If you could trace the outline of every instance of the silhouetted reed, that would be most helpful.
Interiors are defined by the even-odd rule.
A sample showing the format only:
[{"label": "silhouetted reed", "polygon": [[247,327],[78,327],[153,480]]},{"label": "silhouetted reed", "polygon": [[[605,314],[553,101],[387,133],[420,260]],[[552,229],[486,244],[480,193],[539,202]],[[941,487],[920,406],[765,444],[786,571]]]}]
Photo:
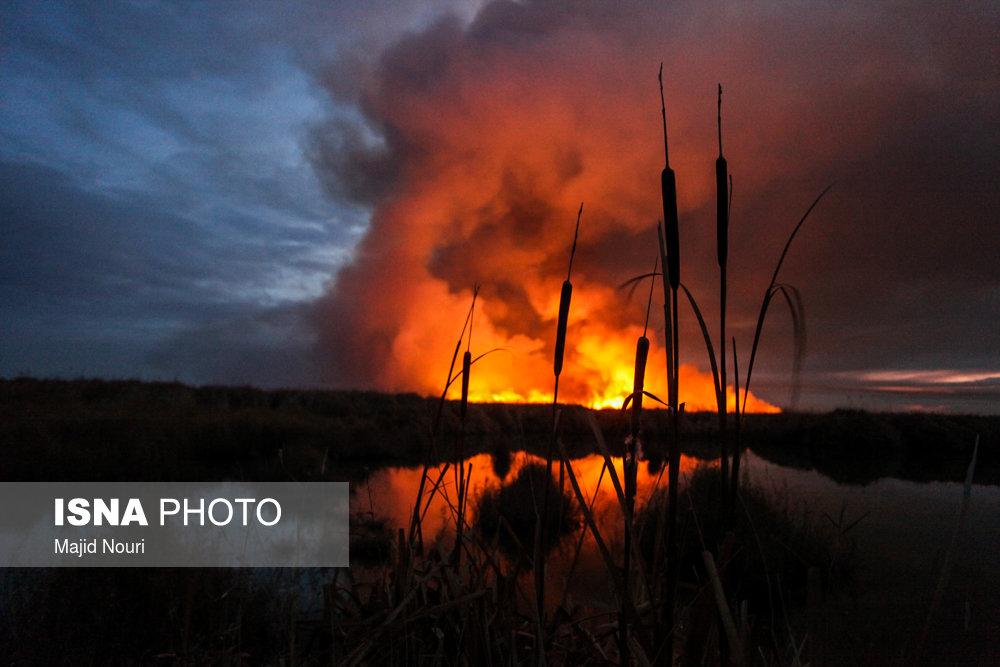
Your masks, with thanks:
[{"label": "silhouetted reed", "polygon": [[[439,488],[447,469],[443,469],[433,486],[426,507],[423,503],[423,497],[429,470],[429,461],[434,453],[442,415],[448,392],[456,378],[453,374],[460,349],[465,338],[466,330],[470,327],[472,316],[479,290],[478,284],[473,291],[473,298],[452,356],[446,379],[431,428],[430,440],[428,456],[424,464],[417,491],[411,522],[408,542],[419,554],[423,550],[423,538],[421,530],[422,517],[432,498]],[[465,405],[467,405],[468,373],[462,372],[463,384],[466,397]],[[463,370],[467,360],[463,356]],[[473,362],[470,357],[469,362],[470,369]],[[465,356],[470,356],[468,348]]]},{"label": "silhouetted reed", "polygon": [[[460,431],[453,462],[445,463],[426,500],[421,496],[428,480],[426,469],[420,481],[408,548],[401,538],[392,611],[348,656],[347,663],[365,661],[405,609],[412,620],[423,618],[414,597],[432,595],[443,583],[428,587],[431,580],[448,582],[450,606],[474,600],[486,618],[502,619],[504,625],[474,625],[474,639],[467,634],[473,627],[463,621],[462,630],[452,638],[456,647],[504,645],[507,658],[530,654],[538,664],[547,664],[551,651],[559,650],[564,661],[576,653],[566,643],[567,636],[585,639],[584,654],[592,649],[606,661],[613,659],[602,641],[575,621],[565,607],[567,586],[552,619],[546,617],[546,559],[557,538],[583,523],[567,576],[573,576],[586,533],[592,537],[615,593],[617,623],[606,627],[605,639],[615,638],[620,664],[672,664],[675,655],[680,568],[693,566],[704,576],[692,603],[703,603],[704,625],[688,635],[693,642],[715,621],[721,660],[740,664],[746,657],[744,639],[749,631],[747,608],[734,605],[728,585],[732,560],[746,534],[724,534],[735,506],[745,507],[738,493],[741,422],[764,318],[772,297],[781,295],[792,310],[798,361],[804,348],[804,309],[797,289],[775,281],[789,246],[819,198],[794,229],[780,257],[760,310],[741,406],[739,368],[733,338],[735,445],[729,470],[727,334],[727,282],[732,183],[722,145],[721,85],[717,101],[719,152],[716,162],[716,243],[720,277],[718,353],[694,295],[680,279],[680,244],[676,176],[670,165],[662,65],[658,74],[665,160],[660,179],[663,219],[657,226],[658,251],[652,272],[632,281],[651,278],[643,334],[637,339],[632,390],[622,408],[629,418],[620,480],[602,433],[590,414],[596,447],[605,459],[591,499],[585,495],[559,434],[559,385],[564,366],[573,285],[571,281],[583,205],[578,212],[566,277],[561,289],[553,361],[552,427],[544,464],[525,465],[511,482],[486,491],[478,500],[473,531],[465,531],[470,470],[464,465],[464,437],[472,366],[471,335],[477,288],[456,348],[433,428],[435,436],[448,387],[461,376]],[[680,422],[685,408],[679,399],[679,293],[682,289],[701,329],[712,371],[717,402],[720,465],[713,502],[697,501],[714,519],[680,525]],[[656,276],[663,275],[665,349],[670,430],[666,486],[642,507],[637,496],[637,469],[642,450],[642,417],[645,398],[663,402],[647,390],[645,381],[650,347],[648,327]],[[456,499],[440,493],[455,519],[455,539],[446,572],[437,556],[413,559],[421,548],[420,524],[449,466],[454,465]],[[621,514],[622,542],[621,566],[594,515],[594,501],[605,478],[611,482]],[[517,614],[516,572],[534,569],[533,615]],[[693,562],[689,557],[692,541],[682,554],[683,531],[698,527]],[[499,545],[507,556],[514,575],[492,553]],[[460,348],[466,339],[461,371],[453,375]],[[553,477],[553,462],[558,454],[560,465],[559,484]],[[563,473],[570,484],[572,496],[563,493]],[[686,497],[695,518],[694,501],[689,493]],[[491,598],[484,597],[484,590],[496,590]]]},{"label": "silhouetted reed", "polygon": [[715,165],[716,183],[717,257],[720,273],[720,323],[719,370],[715,388],[717,399],[719,422],[720,460],[722,511],[726,515],[728,502],[729,467],[727,434],[728,430],[727,403],[726,322],[728,245],[730,195],[728,165],[723,153],[722,132],[722,85],[718,85],[717,118],[719,154]]},{"label": "silhouetted reed", "polygon": [[[573,291],[572,270],[579,237],[579,232],[584,204],[581,202],[577,216],[567,269],[567,276],[562,285],[559,305],[553,363],[554,379],[552,409],[553,419],[552,432],[546,457],[546,473],[551,478],[556,436],[556,416],[560,378],[563,368],[567,334],[569,313]],[[538,642],[540,647],[544,642],[543,636],[545,585],[545,570],[548,547],[547,523],[544,519],[549,514],[549,486],[545,485],[540,510],[536,507],[536,528],[537,534],[532,541],[535,546],[534,559],[536,606],[536,618],[539,636]],[[560,476],[559,493],[563,492],[563,463],[560,461]],[[540,656],[543,663],[544,656]]]},{"label": "silhouetted reed", "polygon": [[661,193],[664,217],[662,226],[658,226],[658,239],[662,265],[666,268],[667,278],[664,282],[664,302],[668,304],[666,286],[669,282],[669,314],[665,313],[665,339],[668,386],[668,401],[673,419],[672,435],[669,448],[668,483],[666,581],[660,605],[660,614],[666,639],[662,650],[667,662],[672,662],[674,653],[674,617],[678,576],[677,505],[677,487],[679,483],[680,450],[679,435],[679,422],[681,411],[679,399],[679,363],[678,290],[680,286],[680,255],[679,226],[675,175],[669,164],[668,138],[661,62],[658,78],[661,101],[661,109],[664,149],[664,168],[661,174]]},{"label": "silhouetted reed", "polygon": [[[741,421],[749,391],[749,384],[766,312],[773,296],[782,295],[792,313],[794,341],[792,404],[798,400],[798,383],[805,343],[805,316],[800,293],[794,286],[776,283],[778,273],[793,239],[812,210],[829,188],[814,201],[793,231],[779,259],[762,304],[743,390],[743,406],[740,405],[739,377],[734,378],[736,404],[735,445],[732,456],[732,469],[729,468],[729,425],[727,399],[728,383],[726,364],[726,312],[729,245],[728,238],[731,215],[732,183],[722,145],[721,84],[718,89],[717,120],[719,153],[716,163],[716,223],[717,259],[720,271],[720,346],[717,354],[708,326],[693,294],[680,280],[679,237],[677,226],[676,179],[669,165],[666,117],[661,64],[659,76],[664,143],[665,166],[661,174],[661,192],[665,220],[656,227],[664,278],[664,307],[668,400],[673,425],[669,459],[666,514],[656,529],[657,546],[666,530],[667,571],[662,593],[660,615],[665,629],[672,628],[676,593],[677,561],[676,555],[677,479],[679,463],[678,423],[684,407],[679,403],[678,324],[677,292],[683,290],[702,333],[713,379],[717,408],[720,464],[719,479],[719,528],[720,532],[734,510],[739,489]],[[634,289],[640,280],[658,275],[655,271],[636,277],[622,284]],[[672,634],[668,629],[665,653],[671,655]],[[736,346],[733,338],[733,363],[736,364]],[[654,558],[654,565],[661,557],[658,546]]]}]

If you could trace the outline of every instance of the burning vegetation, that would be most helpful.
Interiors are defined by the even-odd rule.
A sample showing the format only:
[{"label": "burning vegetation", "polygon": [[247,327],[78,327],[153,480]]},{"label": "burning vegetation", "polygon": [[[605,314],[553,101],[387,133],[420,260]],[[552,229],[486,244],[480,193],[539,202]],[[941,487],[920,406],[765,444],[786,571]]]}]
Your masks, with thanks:
[{"label": "burning vegetation", "polygon": [[[687,176],[658,184],[656,174],[671,177],[650,147],[660,144],[656,91],[636,80],[622,80],[620,61],[592,71],[581,68],[566,45],[515,45],[494,35],[443,24],[395,45],[360,81],[361,108],[374,137],[333,144],[334,138],[317,138],[318,172],[335,191],[373,209],[371,220],[350,263],[341,270],[315,313],[323,366],[332,385],[438,395],[457,321],[464,317],[474,286],[478,285],[476,337],[481,349],[504,349],[478,365],[469,382],[470,402],[553,402],[552,359],[559,358],[572,373],[561,374],[558,400],[597,408],[618,406],[632,390],[635,341],[646,327],[645,304],[630,299],[617,287],[656,254],[655,220],[662,205],[658,185],[674,187],[676,218],[664,211],[666,232],[690,239],[690,258],[715,230],[680,222],[702,216],[713,200],[711,169],[703,170],[704,152],[699,142],[702,113],[693,114],[690,94],[670,112],[684,133],[669,145],[671,164]],[[715,381],[698,352],[700,338],[694,320],[682,317],[679,398],[689,411],[717,410]],[[744,270],[728,287],[727,302],[734,313],[727,331],[750,338],[759,274]],[[572,319],[561,320],[570,244],[581,200],[586,200],[572,271]],[[672,342],[663,339],[658,298],[650,319],[649,358],[662,357]],[[717,282],[701,261],[685,270],[686,286],[699,295]],[[665,364],[650,364],[643,384],[652,392],[666,397],[668,380]],[[747,412],[774,412],[783,396],[762,398],[750,392],[744,405]],[[560,74],[537,82],[527,64],[541,61]],[[748,172],[745,188],[755,187],[758,175]],[[760,240],[770,240],[770,227],[759,230]],[[721,193],[727,215],[729,189]],[[730,406],[736,398],[726,386]]]},{"label": "burning vegetation", "polygon": [[[804,346],[803,312],[797,290],[776,281],[793,240],[827,188],[812,203],[789,236],[762,299],[741,390],[736,338],[732,338],[732,415],[727,374],[727,273],[732,182],[722,150],[722,89],[719,85],[717,114],[719,153],[716,163],[717,262],[719,269],[719,337],[713,341],[697,299],[681,279],[681,247],[676,174],[671,166],[662,64],[658,73],[664,156],[660,185],[663,219],[656,224],[657,250],[652,271],[625,282],[622,288],[650,281],[643,322],[628,375],[632,386],[611,399],[619,402],[627,426],[620,471],[591,412],[588,416],[598,452],[604,457],[595,488],[607,478],[614,488],[621,529],[620,545],[608,541],[607,524],[598,520],[560,434],[560,381],[577,375],[580,353],[564,358],[574,340],[573,272],[584,206],[578,208],[566,276],[559,293],[552,361],[553,376],[551,437],[544,464],[525,468],[514,482],[482,497],[477,514],[478,533],[466,530],[472,472],[465,443],[468,403],[473,399],[474,365],[498,347],[473,358],[472,329],[481,287],[477,284],[450,362],[425,461],[435,459],[441,446],[440,418],[450,387],[460,380],[459,427],[451,458],[434,476],[426,462],[418,483],[409,532],[400,529],[394,584],[400,612],[414,596],[428,596],[427,580],[445,577],[453,601],[470,601],[497,587],[496,606],[482,611],[497,622],[483,626],[466,618],[452,648],[463,654],[515,662],[529,655],[541,665],[551,660],[563,664],[591,654],[626,664],[673,663],[678,651],[678,606],[707,609],[697,627],[687,629],[689,644],[682,652],[703,651],[715,608],[715,635],[719,661],[741,664],[751,656],[753,642],[747,608],[731,605],[734,582],[725,570],[738,544],[732,528],[742,504],[740,479],[741,421],[748,408],[752,373],[768,309],[776,295],[783,295],[792,312],[796,369]],[[682,511],[680,507],[681,423],[686,408],[681,379],[681,291],[699,326],[711,370],[709,389],[718,417],[718,472],[711,534],[698,531],[698,595],[692,600],[680,590]],[[566,594],[553,612],[546,564],[563,527],[560,519],[573,517],[578,510],[584,525],[569,571],[563,573],[568,588],[585,537],[590,536],[603,563],[613,600],[597,618],[613,619],[613,623],[587,628],[566,605]],[[671,425],[667,441],[665,500],[638,497],[638,463],[644,458],[643,410],[648,400],[667,409]],[[454,528],[446,574],[436,541],[427,556],[423,524],[433,500],[439,493],[453,514]],[[648,371],[661,365],[648,335],[656,279],[663,284],[663,364],[667,401],[648,390]],[[365,661],[375,652],[385,627],[370,628],[345,657],[349,663]],[[520,605],[516,586],[502,593],[525,567],[533,572],[534,592],[527,609]],[[593,645],[579,654],[567,642],[574,632],[584,634]],[[503,536],[509,564],[502,563],[485,540],[497,545]],[[784,646],[767,646],[772,658],[780,660]],[[637,505],[643,503],[642,530],[637,532]],[[455,368],[461,345],[466,346],[460,371]],[[450,489],[444,481],[450,469],[453,474]],[[798,651],[795,637],[788,637],[793,650]],[[690,637],[702,636],[693,649]],[[407,641],[423,642],[416,634]],[[545,397],[536,390],[533,400]],[[558,461],[558,483],[553,476]]]}]

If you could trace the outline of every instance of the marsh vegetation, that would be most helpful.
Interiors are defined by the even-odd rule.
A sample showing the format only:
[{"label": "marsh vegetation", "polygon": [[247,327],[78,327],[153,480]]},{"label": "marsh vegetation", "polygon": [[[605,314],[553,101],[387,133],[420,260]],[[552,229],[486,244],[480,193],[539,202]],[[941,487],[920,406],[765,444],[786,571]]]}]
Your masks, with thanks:
[{"label": "marsh vegetation", "polygon": [[[866,658],[913,663],[948,655],[997,652],[988,633],[998,607],[993,595],[966,596],[961,651],[950,634],[956,617],[951,574],[959,562],[974,482],[996,480],[999,426],[996,419],[858,413],[754,415],[745,412],[768,313],[786,303],[792,318],[793,394],[805,347],[805,313],[799,289],[781,281],[781,268],[800,231],[829,188],[821,191],[792,226],[763,293],[751,341],[735,341],[726,326],[733,191],[723,147],[721,85],[717,99],[718,157],[715,162],[719,334],[710,333],[709,311],[683,281],[676,175],[670,165],[667,113],[660,70],[664,165],[659,177],[664,217],[657,223],[653,268],[622,285],[645,294],[646,325],[636,342],[632,389],[617,410],[596,411],[559,404],[559,380],[574,371],[563,358],[572,329],[573,264],[585,210],[581,203],[573,229],[554,333],[551,405],[471,405],[470,380],[491,350],[476,350],[474,337],[479,286],[475,286],[437,399],[355,392],[261,391],[162,384],[9,380],[0,382],[4,476],[8,479],[348,479],[353,483],[352,568],[323,572],[267,572],[9,573],[4,582],[5,644],[20,644],[19,659],[74,662],[170,659],[190,662],[320,664],[814,664],[844,660],[847,645]],[[927,568],[933,594],[910,590],[912,617],[861,645],[843,641],[858,624],[830,621],[853,600],[865,600],[865,557],[856,540],[873,510],[792,496],[757,474],[793,470],[842,482],[867,483],[885,476],[962,480],[960,517],[930,536],[944,546]],[[717,406],[715,414],[686,414],[680,375],[680,317],[693,317],[702,336]],[[92,610],[69,626],[45,599]],[[136,626],[136,640],[107,647],[112,625]],[[649,326],[658,280],[662,288],[663,336]],[[645,380],[648,367],[663,363],[667,387],[652,387]],[[96,596],[114,601],[97,611],[83,601]],[[662,341],[663,359],[651,353],[652,341]],[[85,628],[102,641],[78,641]]]}]

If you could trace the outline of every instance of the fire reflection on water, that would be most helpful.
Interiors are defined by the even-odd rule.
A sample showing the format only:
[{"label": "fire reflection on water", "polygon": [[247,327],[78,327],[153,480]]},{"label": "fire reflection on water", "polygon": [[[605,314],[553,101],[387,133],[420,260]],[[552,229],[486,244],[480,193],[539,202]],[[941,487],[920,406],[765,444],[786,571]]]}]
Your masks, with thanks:
[{"label": "fire reflection on water", "polygon": [[[748,450],[744,458],[747,479],[786,507],[793,517],[807,510],[825,526],[829,524],[823,515],[836,516],[845,508],[853,517],[866,516],[851,532],[860,554],[869,555],[859,563],[855,586],[845,598],[852,611],[836,616],[844,625],[843,636],[859,639],[837,645],[836,657],[855,659],[862,641],[893,648],[911,636],[898,619],[922,618],[937,579],[926,574],[939,572],[941,552],[947,547],[940,537],[951,533],[963,492],[962,483],[905,481],[888,477],[863,485],[840,484],[815,470],[794,469],[766,461]],[[977,583],[952,590],[953,602],[961,602],[972,614],[964,641],[974,646],[995,646],[991,613],[1000,608],[1000,563],[994,555],[1000,551],[1000,486],[974,484],[972,491],[972,504],[964,534],[965,547],[955,563],[954,581]],[[555,604],[565,599],[584,606],[590,600],[613,599],[606,570],[588,534],[573,577],[566,576],[582,526],[570,537],[564,539],[550,555],[545,599]],[[373,472],[366,482],[352,484],[352,511],[373,513],[394,527],[408,525],[422,468],[385,468]],[[505,457],[480,454],[466,460],[473,465],[469,519],[473,522],[479,499],[485,490],[511,483],[523,466],[545,461],[531,454],[514,453],[505,472]],[[595,519],[618,559],[621,553],[621,513],[607,476],[601,484],[595,505]],[[436,537],[446,549],[450,545],[454,518],[444,501],[437,497],[428,512],[424,531],[430,544]],[[599,456],[588,456],[571,462],[589,501],[604,462]],[[639,507],[648,500],[659,478],[643,463],[638,470]],[[699,466],[717,466],[717,462],[683,456],[680,475],[682,486]],[[521,591],[530,596],[531,576],[523,573]],[[450,471],[445,477],[448,493],[454,494]],[[954,605],[947,608],[953,614],[969,613]],[[617,473],[621,476],[621,458],[613,458]],[[668,476],[664,473],[657,488],[665,489]],[[430,475],[435,479],[441,467],[431,467]]]},{"label": "fire reflection on water", "polygon": [[[352,512],[370,513],[375,519],[384,519],[393,529],[409,525],[422,471],[421,467],[390,467],[375,471],[366,481],[356,484],[352,499]],[[597,489],[593,512],[602,536],[614,541],[621,528],[622,517],[612,483],[606,473],[598,486],[605,460],[597,454],[570,461],[588,503]],[[533,464],[545,465],[545,459],[526,452],[477,455],[465,459],[465,466],[472,466],[469,494],[471,513],[467,520],[473,522],[479,500],[485,492],[510,483],[524,467]],[[454,526],[455,486],[451,470],[444,475],[440,492],[433,497],[422,524],[426,543],[450,543]],[[649,465],[643,463],[639,466],[637,480],[637,505],[641,507],[656,491],[667,489],[666,469],[651,470]],[[700,466],[718,466],[717,461],[708,461],[689,456],[681,456],[681,481]],[[438,477],[445,464],[429,467],[429,487]],[[621,457],[611,457],[620,481],[623,474]],[[554,479],[558,482],[558,468],[556,464]],[[571,493],[569,483],[565,482],[566,493]]]}]

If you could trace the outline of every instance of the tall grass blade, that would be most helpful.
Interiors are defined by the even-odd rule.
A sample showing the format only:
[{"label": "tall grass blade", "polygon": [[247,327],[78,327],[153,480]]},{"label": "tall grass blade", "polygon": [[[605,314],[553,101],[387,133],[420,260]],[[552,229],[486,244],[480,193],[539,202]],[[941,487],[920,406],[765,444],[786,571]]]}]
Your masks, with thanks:
[{"label": "tall grass blade", "polygon": [[978,454],[979,434],[976,434],[971,460],[967,470],[963,488],[963,495],[958,519],[953,529],[948,546],[945,551],[938,580],[914,655],[914,664],[919,664],[923,656],[923,650],[932,626],[933,618],[940,605],[949,581],[954,560],[957,545],[967,519],[970,504],[973,481]]},{"label": "tall grass blade", "polygon": [[834,185],[832,184],[826,187],[814,200],[803,215],[788,238],[774,270],[770,282],[762,300],[755,329],[747,371],[747,376],[744,386],[744,398],[741,412],[746,413],[746,400],[749,394],[751,386],[752,373],[761,336],[768,305],[773,294],[773,289],[782,265],[793,241],[813,210]]},{"label": "tall grass blade", "polygon": [[781,293],[789,308],[793,326],[793,360],[791,390],[789,402],[789,407],[793,410],[797,409],[801,391],[801,374],[806,348],[806,329],[804,304],[799,290],[793,286],[784,284],[778,284],[775,289]]},{"label": "tall grass blade", "polygon": [[714,346],[704,318],[695,298],[688,288],[682,282],[681,287],[687,297],[692,310],[695,315],[702,333],[706,347],[707,356],[708,354],[714,384],[714,388],[717,402],[719,401],[720,391],[720,383],[719,370],[717,364]]}]

